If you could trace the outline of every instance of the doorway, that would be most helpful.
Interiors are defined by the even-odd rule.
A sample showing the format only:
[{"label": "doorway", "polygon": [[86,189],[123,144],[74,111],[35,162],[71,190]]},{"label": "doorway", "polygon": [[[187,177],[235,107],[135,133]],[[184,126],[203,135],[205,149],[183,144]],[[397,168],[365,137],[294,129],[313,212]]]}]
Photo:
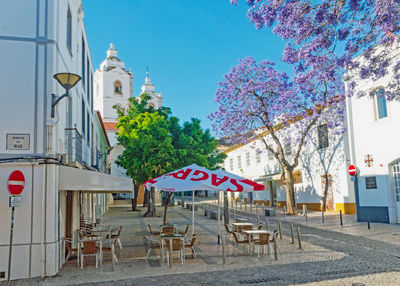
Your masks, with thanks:
[{"label": "doorway", "polygon": [[[66,194],[66,198],[65,202],[66,204],[65,227],[65,238],[73,238],[73,218],[72,220],[73,212],[73,191],[67,191]],[[66,253],[65,254],[65,258],[68,253],[67,246],[65,249]]]},{"label": "doorway", "polygon": [[395,202],[397,214],[397,223],[400,223],[400,161],[398,161],[394,163],[392,167],[393,185],[395,198]]}]

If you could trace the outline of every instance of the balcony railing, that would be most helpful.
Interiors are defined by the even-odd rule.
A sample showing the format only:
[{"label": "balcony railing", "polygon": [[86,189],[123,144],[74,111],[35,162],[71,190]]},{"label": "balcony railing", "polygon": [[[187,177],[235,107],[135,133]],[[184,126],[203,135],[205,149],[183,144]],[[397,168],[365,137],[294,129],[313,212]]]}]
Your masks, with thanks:
[{"label": "balcony railing", "polygon": [[77,163],[82,164],[82,136],[76,128],[65,128],[66,147],[65,150],[67,150],[67,162],[68,164],[72,164],[75,162],[79,162]]}]

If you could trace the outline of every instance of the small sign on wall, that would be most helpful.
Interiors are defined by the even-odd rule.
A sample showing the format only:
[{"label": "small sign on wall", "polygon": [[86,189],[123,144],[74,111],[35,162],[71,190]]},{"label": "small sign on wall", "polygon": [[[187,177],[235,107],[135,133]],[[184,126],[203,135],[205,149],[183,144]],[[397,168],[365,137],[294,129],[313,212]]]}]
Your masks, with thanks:
[{"label": "small sign on wall", "polygon": [[377,189],[376,177],[374,176],[372,177],[365,177],[366,189]]},{"label": "small sign on wall", "polygon": [[30,148],[30,134],[7,134],[7,139],[6,149],[9,150],[29,150]]}]

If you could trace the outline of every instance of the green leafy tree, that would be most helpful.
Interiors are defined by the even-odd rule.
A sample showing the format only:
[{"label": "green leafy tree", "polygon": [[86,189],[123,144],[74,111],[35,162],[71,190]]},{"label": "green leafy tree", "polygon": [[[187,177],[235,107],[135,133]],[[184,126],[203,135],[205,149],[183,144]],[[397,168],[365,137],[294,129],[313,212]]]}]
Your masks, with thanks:
[{"label": "green leafy tree", "polygon": [[[148,179],[159,176],[167,172],[172,171],[175,164],[176,157],[174,153],[174,149],[168,127],[168,122],[165,114],[165,110],[156,111],[152,108],[147,108],[147,99],[144,95],[140,100],[132,98],[130,100],[130,104],[127,110],[118,110],[119,118],[117,127],[119,128],[118,135],[118,143],[122,145],[125,149],[118,159],[118,164],[122,167],[126,169],[126,174],[133,179],[134,189],[134,197],[132,201],[132,210],[136,210],[139,187]],[[154,215],[154,203],[149,209],[149,215]],[[154,193],[152,199],[154,202]]]},{"label": "green leafy tree", "polygon": [[[209,130],[203,130],[200,125],[200,120],[192,118],[190,122],[185,122],[182,127],[179,123],[179,119],[171,115],[170,109],[165,107],[156,110],[147,104],[150,97],[144,93],[139,99],[131,98],[129,106],[127,110],[117,109],[119,117],[118,122],[118,141],[125,149],[119,158],[118,164],[126,169],[127,175],[133,179],[134,187],[134,198],[132,201],[132,209],[136,211],[137,198],[140,186],[147,180],[194,163],[210,169],[216,169],[218,164],[223,162],[226,155],[215,151],[218,143],[211,135]],[[148,206],[148,210],[145,215],[151,216],[155,216],[154,197],[154,189],[150,191],[150,197]],[[168,206],[172,193],[168,193],[166,197],[164,213],[164,223],[166,220],[166,215]]]}]

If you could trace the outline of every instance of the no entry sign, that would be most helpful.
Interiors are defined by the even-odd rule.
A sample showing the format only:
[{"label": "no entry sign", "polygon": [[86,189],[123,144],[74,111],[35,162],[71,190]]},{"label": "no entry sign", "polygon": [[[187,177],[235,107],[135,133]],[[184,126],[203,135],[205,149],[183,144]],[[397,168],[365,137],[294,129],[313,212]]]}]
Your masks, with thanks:
[{"label": "no entry sign", "polygon": [[11,172],[9,179],[8,180],[8,189],[10,194],[15,196],[21,194],[24,188],[25,184],[25,178],[22,172],[18,170]]},{"label": "no entry sign", "polygon": [[349,174],[350,176],[354,176],[356,173],[356,167],[354,165],[350,165],[348,169]]}]

